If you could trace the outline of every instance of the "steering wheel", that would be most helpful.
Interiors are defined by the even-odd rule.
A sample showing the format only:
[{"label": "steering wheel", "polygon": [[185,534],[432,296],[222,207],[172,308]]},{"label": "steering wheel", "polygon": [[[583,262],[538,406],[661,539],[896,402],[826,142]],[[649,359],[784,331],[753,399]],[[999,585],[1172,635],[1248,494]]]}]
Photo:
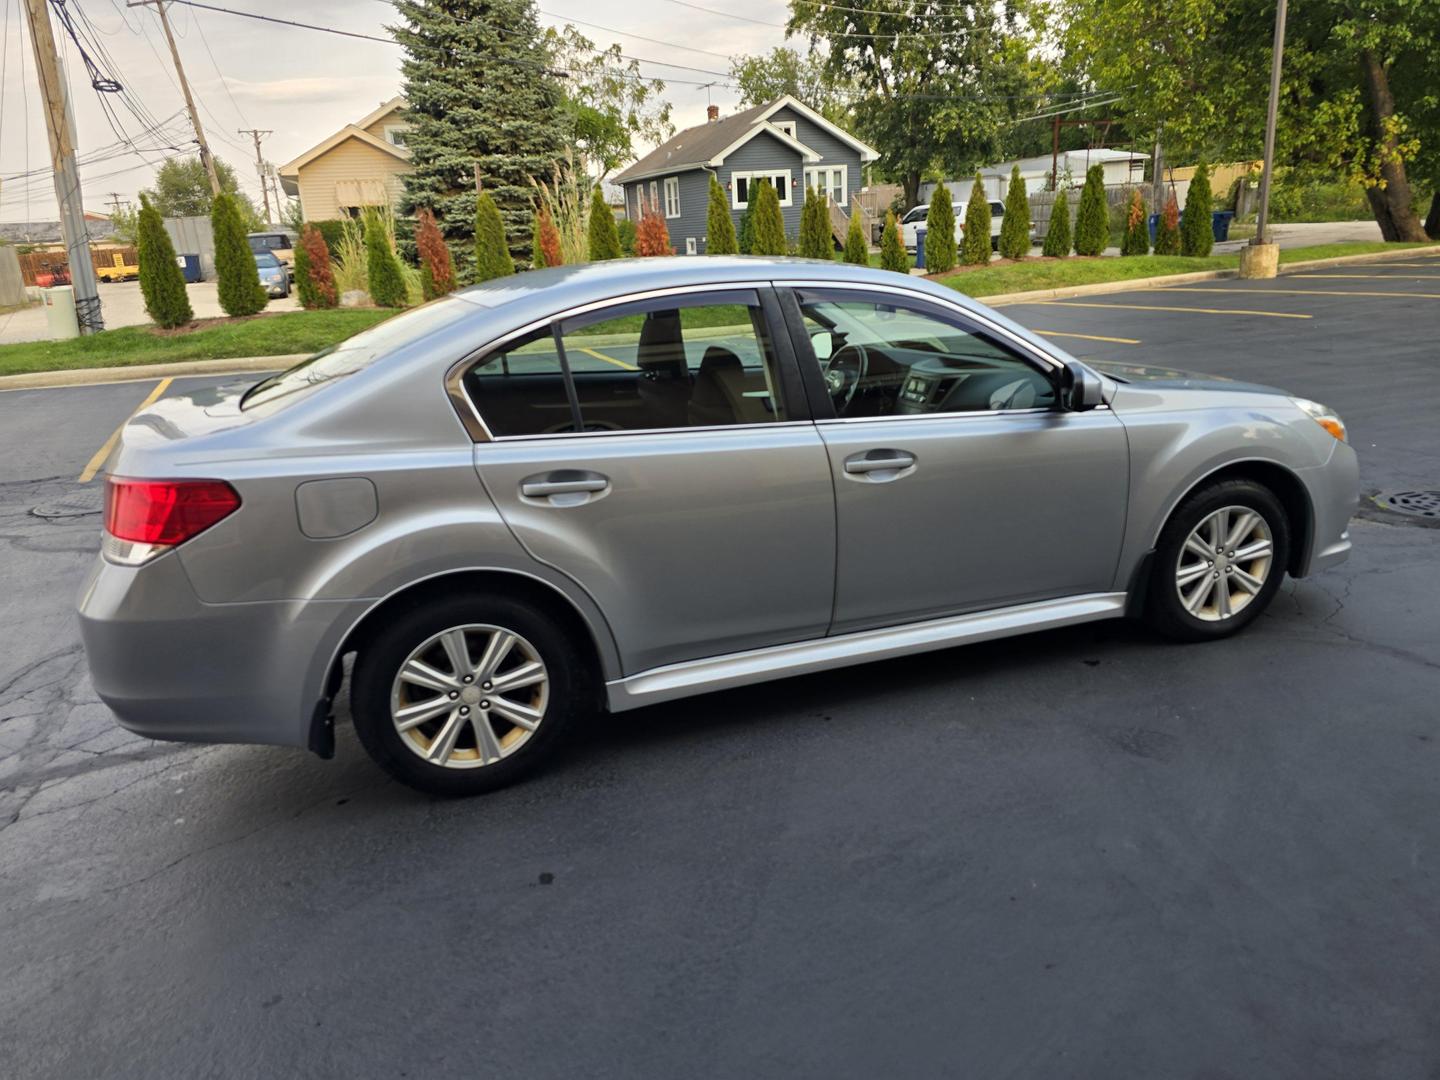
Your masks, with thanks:
[{"label": "steering wheel", "polygon": [[823,376],[837,413],[842,413],[850,404],[862,380],[867,376],[869,363],[868,354],[864,346],[858,343],[847,343],[834,353],[828,361]]}]

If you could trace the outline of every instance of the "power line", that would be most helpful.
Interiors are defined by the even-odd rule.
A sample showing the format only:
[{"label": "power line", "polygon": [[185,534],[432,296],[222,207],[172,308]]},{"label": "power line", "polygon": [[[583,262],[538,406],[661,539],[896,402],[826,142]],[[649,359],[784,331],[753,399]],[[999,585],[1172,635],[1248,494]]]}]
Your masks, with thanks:
[{"label": "power line", "polygon": [[659,45],[721,58],[728,61],[730,55],[648,37],[628,31],[619,30],[572,17],[559,15],[536,8],[539,14],[603,31]]}]

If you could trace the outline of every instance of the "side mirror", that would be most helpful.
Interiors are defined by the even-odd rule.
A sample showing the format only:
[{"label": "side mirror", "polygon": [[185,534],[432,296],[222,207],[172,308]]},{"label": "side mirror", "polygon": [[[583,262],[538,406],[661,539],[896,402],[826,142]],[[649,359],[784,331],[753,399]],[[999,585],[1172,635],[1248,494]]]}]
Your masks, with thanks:
[{"label": "side mirror", "polygon": [[822,362],[827,361],[832,354],[834,346],[831,333],[827,331],[819,331],[811,335],[811,342],[816,358]]},{"label": "side mirror", "polygon": [[1103,385],[1099,377],[1084,365],[1074,361],[1066,362],[1060,378],[1060,391],[1059,400],[1065,410],[1078,412],[1091,410],[1103,403]]}]

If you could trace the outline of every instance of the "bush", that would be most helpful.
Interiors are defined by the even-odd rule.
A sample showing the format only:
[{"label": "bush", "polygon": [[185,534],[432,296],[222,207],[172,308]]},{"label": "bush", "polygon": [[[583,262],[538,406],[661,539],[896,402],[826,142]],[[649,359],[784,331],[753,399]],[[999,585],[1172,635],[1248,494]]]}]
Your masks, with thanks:
[{"label": "bush", "polygon": [[320,233],[325,242],[328,249],[332,251],[337,250],[342,240],[343,234],[347,224],[351,219],[324,219],[307,223]]},{"label": "bush", "polygon": [[136,242],[140,285],[147,313],[158,326],[168,329],[187,324],[193,320],[193,312],[189,302],[182,271],[177,262],[176,254],[159,212],[151,205],[147,196],[142,193],[136,228]]},{"label": "bush", "polygon": [[596,185],[592,196],[588,224],[588,253],[590,261],[606,261],[620,258],[622,253],[614,213],[604,199],[600,186]]},{"label": "bush", "polygon": [[1030,232],[1031,224],[1028,199],[1024,182],[1016,165],[1012,172],[1005,202],[1005,208],[999,240],[999,252],[1002,258],[1021,261],[1030,251]]},{"label": "bush", "polygon": [[869,254],[860,213],[856,210],[852,210],[845,243],[843,256],[846,263],[865,266],[869,265]]},{"label": "bush", "polygon": [[299,302],[307,309],[333,308],[337,305],[338,295],[328,245],[320,230],[310,223],[302,226],[298,245],[295,250],[295,274]]},{"label": "bush", "polygon": [[483,191],[477,196],[475,227],[475,255],[476,259],[475,280],[479,282],[510,275],[515,273],[514,263],[510,253],[503,223],[498,208],[489,193]]},{"label": "bush", "polygon": [[967,265],[985,265],[990,262],[992,249],[990,236],[991,216],[988,197],[984,189],[982,178],[977,172],[967,206],[961,260]]},{"label": "bush", "polygon": [[1069,255],[1072,241],[1068,194],[1063,188],[1054,192],[1055,198],[1045,240],[1042,249],[1042,254],[1047,257],[1064,258]]},{"label": "bush", "polygon": [[1172,256],[1180,254],[1181,246],[1179,227],[1180,211],[1173,190],[1169,194],[1164,210],[1160,213],[1156,231],[1154,254]]},{"label": "bush", "polygon": [[379,307],[390,308],[405,307],[407,302],[407,290],[404,276],[387,227],[379,212],[372,208],[367,208],[365,214],[365,239],[368,286],[372,301]]},{"label": "bush", "polygon": [[731,255],[739,253],[740,249],[732,216],[725,192],[716,178],[712,173],[709,182],[707,209],[707,228],[706,253],[710,255]]},{"label": "bush", "polygon": [[748,255],[753,253],[754,239],[754,212],[755,202],[752,198],[747,204],[742,214],[737,241],[740,254]]},{"label": "bush", "polygon": [[671,245],[667,226],[658,206],[648,201],[643,208],[642,217],[637,230],[636,250],[637,256],[674,256],[674,251]]},{"label": "bush", "polygon": [[803,208],[798,250],[799,257],[833,261],[834,247],[830,228],[828,195],[823,191],[806,189]]},{"label": "bush", "polygon": [[1131,190],[1130,199],[1126,211],[1124,232],[1121,244],[1121,256],[1137,256],[1149,254],[1149,239],[1148,220],[1142,194],[1138,187]]},{"label": "bush", "polygon": [[547,207],[542,206],[536,216],[534,264],[539,267],[564,265],[563,243],[560,233]]},{"label": "bush", "polygon": [[765,256],[783,256],[789,252],[783,217],[776,191],[768,180],[762,179],[754,185],[749,200],[753,207],[754,218],[751,254]]},{"label": "bush", "polygon": [[617,230],[623,254],[629,258],[635,255],[637,236],[637,227],[635,222],[627,218],[617,222]]},{"label": "bush", "polygon": [[925,267],[927,273],[942,273],[954,269],[957,257],[957,246],[955,238],[955,222],[952,198],[946,186],[941,181],[932,194],[926,222]]},{"label": "bush", "polygon": [[896,217],[893,211],[887,211],[881,245],[881,268],[895,272],[908,275],[910,268],[910,260],[903,246]]},{"label": "bush", "polygon": [[1103,253],[1109,238],[1109,218],[1104,186],[1103,167],[1097,163],[1088,170],[1079,205],[1077,209],[1074,233],[1074,248],[1077,254],[1084,256],[1097,256]]},{"label": "bush", "polygon": [[1212,197],[1208,168],[1203,162],[1197,169],[1187,192],[1185,210],[1180,220],[1181,254],[1190,257],[1207,257],[1213,248]]},{"label": "bush", "polygon": [[421,265],[421,275],[420,280],[423,299],[428,300],[445,295],[454,290],[456,283],[452,259],[432,212],[429,208],[420,208],[417,214],[416,225],[416,243]]},{"label": "bush", "polygon": [[252,315],[264,309],[268,301],[267,294],[260,284],[257,266],[246,237],[245,224],[234,196],[222,193],[213,197],[211,219],[220,306],[231,317]]},{"label": "bush", "polygon": [[337,244],[331,249],[334,255],[335,279],[337,290],[342,295],[346,292],[368,290],[368,274],[362,224],[359,219],[346,219]]}]

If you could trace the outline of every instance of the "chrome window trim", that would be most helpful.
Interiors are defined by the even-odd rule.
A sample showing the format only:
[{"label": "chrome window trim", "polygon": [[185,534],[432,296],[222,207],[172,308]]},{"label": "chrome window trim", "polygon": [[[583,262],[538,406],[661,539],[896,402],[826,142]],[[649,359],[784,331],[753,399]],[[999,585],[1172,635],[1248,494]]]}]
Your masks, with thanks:
[{"label": "chrome window trim", "polygon": [[[559,310],[499,335],[467,353],[448,367],[444,380],[445,390],[462,424],[475,443],[622,434],[618,431],[563,432],[515,436],[496,436],[488,427],[479,408],[471,398],[463,382],[465,373],[492,352],[511,341],[552,324],[609,307],[668,297],[711,292],[752,291],[758,304],[759,290],[773,287],[769,281],[742,280],[687,285],[640,291],[590,302]],[[808,420],[770,423],[655,429],[626,429],[627,434],[645,434],[749,428],[768,428],[812,423]]]},{"label": "chrome window trim", "polygon": [[1063,362],[980,313],[945,298],[899,286],[838,280],[792,279],[777,280],[772,283],[775,288],[800,289],[840,290],[861,293],[889,293],[930,303],[952,311],[1002,338],[1023,352],[1058,372],[1066,367]]}]

